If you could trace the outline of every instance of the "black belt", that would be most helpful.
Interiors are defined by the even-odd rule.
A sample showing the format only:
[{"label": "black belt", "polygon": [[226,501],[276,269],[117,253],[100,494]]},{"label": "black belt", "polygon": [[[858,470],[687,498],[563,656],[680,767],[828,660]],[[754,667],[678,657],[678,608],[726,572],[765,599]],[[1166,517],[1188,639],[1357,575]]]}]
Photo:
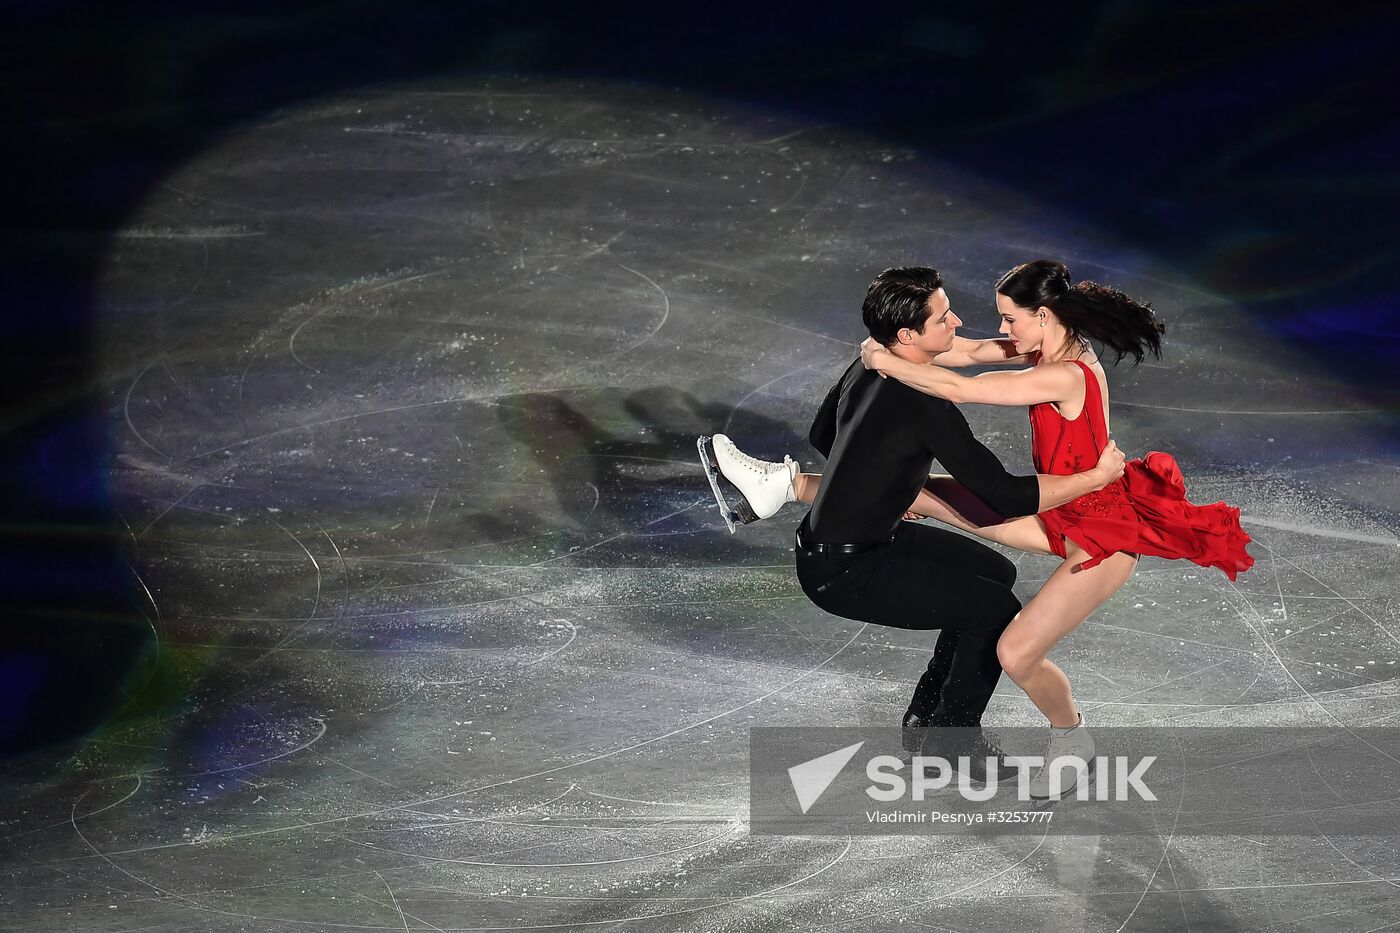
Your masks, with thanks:
[{"label": "black belt", "polygon": [[856,554],[866,552],[886,546],[894,540],[895,532],[891,533],[888,539],[876,542],[858,543],[822,543],[805,541],[801,525],[797,528],[796,541],[798,549],[809,553],[828,554]]}]

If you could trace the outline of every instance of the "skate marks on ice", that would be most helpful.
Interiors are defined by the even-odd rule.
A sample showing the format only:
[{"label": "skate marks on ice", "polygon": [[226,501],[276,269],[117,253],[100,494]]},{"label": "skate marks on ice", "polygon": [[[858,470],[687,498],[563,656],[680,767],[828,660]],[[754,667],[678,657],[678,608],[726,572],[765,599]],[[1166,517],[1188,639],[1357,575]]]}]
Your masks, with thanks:
[{"label": "skate marks on ice", "polygon": [[[1365,403],[1276,353],[1230,309],[1086,236],[1047,239],[1040,207],[926,159],[873,141],[650,90],[500,82],[370,93],[285,114],[205,154],[169,180],[113,247],[105,289],[111,328],[103,343],[117,452],[111,471],[113,501],[130,527],[129,557],[150,597],[154,646],[125,715],[78,746],[5,767],[8,911],[26,929],[906,929],[1084,929],[1375,928],[1395,913],[1394,879],[1383,846],[1363,840],[933,838],[771,839],[747,834],[747,729],[753,725],[893,722],[935,636],[858,626],[816,611],[795,586],[789,549],[799,506],[727,535],[695,457],[695,437],[724,430],[758,456],[816,461],[804,435],[820,395],[855,354],[857,302],[872,274],[892,263],[937,260],[960,308],[983,309],[994,272],[1031,255],[1063,255],[1084,276],[1134,268],[1179,337],[1168,360],[1115,376],[1115,435],[1126,450],[1167,449],[1181,458],[1200,500],[1242,504],[1259,564],[1234,587],[1217,574],[1152,560],[1057,653],[1096,722],[1383,723],[1396,713],[1393,488]],[[1348,411],[1330,423],[1354,463],[1325,463],[1307,419],[1169,409],[1218,409],[1245,386],[1292,411]],[[970,410],[976,432],[1014,468],[1027,469],[1024,412]],[[1025,696],[1004,682],[990,712],[995,723],[1033,722]],[[1054,565],[1018,556],[1024,598]]]}]

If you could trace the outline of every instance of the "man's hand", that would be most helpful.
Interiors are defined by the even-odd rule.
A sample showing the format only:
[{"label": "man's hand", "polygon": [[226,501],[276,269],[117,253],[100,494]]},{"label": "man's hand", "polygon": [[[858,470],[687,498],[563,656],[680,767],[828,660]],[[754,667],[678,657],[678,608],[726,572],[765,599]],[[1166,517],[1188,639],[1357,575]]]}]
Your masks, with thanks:
[{"label": "man's hand", "polygon": [[867,370],[876,370],[883,378],[887,378],[882,365],[885,359],[892,358],[893,354],[881,344],[872,338],[867,338],[860,344],[861,359],[864,366]]},{"label": "man's hand", "polygon": [[1102,488],[1121,477],[1124,472],[1125,455],[1113,441],[1109,441],[1101,455],[1094,470],[1095,474],[1101,481],[1097,488]]}]

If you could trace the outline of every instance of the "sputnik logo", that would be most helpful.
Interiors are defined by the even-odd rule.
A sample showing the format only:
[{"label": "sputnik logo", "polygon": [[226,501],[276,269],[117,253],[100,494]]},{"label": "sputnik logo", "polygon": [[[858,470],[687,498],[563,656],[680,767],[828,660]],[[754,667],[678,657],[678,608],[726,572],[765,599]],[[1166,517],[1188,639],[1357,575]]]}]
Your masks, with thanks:
[{"label": "sputnik logo", "polygon": [[806,813],[831,784],[854,755],[865,743],[863,741],[788,768],[788,774],[802,812]]}]

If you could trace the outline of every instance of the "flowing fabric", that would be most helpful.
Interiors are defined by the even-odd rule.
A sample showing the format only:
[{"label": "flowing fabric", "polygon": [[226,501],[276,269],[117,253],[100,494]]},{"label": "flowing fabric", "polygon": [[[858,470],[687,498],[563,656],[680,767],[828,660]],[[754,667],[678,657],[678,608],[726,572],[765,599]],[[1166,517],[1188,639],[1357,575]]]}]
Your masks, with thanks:
[{"label": "flowing fabric", "polygon": [[[1165,558],[1189,560],[1202,566],[1220,568],[1232,581],[1255,562],[1245,549],[1251,538],[1240,526],[1239,509],[1222,502],[1201,506],[1189,502],[1180,468],[1172,455],[1155,451],[1125,464],[1124,476],[1107,487],[1040,514],[1053,552],[1065,559],[1067,537],[1091,556],[1076,569],[1089,569],[1119,551]],[[1078,473],[1094,467],[1108,440],[1102,394],[1096,377],[1088,365],[1076,359],[1087,383],[1084,410],[1073,420],[1066,419],[1048,402],[1030,406],[1033,454],[1037,472],[1060,475]]]}]

